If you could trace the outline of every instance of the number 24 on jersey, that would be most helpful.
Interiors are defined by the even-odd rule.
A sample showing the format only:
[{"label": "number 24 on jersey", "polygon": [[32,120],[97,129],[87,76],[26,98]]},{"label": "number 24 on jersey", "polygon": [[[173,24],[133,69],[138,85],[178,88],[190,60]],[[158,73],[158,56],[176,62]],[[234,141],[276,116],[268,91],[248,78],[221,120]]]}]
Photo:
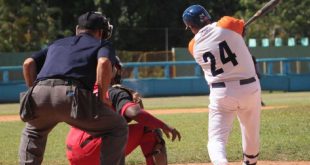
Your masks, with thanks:
[{"label": "number 24 on jersey", "polygon": [[[228,45],[226,41],[223,41],[219,43],[219,48],[220,58],[222,63],[225,64],[229,62],[231,62],[233,65],[234,66],[238,65],[238,62],[237,62],[235,53],[232,52]],[[211,52],[207,52],[203,54],[203,59],[206,63],[207,62],[210,60],[211,66],[211,72],[213,76],[217,76],[217,75],[222,73],[225,71],[221,68],[216,69],[216,61],[214,56]],[[226,57],[225,55],[225,51],[227,55]]]}]

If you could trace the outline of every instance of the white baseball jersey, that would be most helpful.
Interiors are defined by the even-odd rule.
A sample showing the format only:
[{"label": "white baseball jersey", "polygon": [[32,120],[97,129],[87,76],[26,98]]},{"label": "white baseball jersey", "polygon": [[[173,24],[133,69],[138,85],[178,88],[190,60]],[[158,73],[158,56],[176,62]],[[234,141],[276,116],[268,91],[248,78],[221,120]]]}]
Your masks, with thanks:
[{"label": "white baseball jersey", "polygon": [[255,68],[253,62],[252,57],[246,45],[242,36],[244,21],[236,19],[232,17],[225,16],[217,22],[208,25],[199,30],[189,45],[189,49],[196,61],[202,68],[204,72],[206,80],[210,84],[216,82],[225,82],[238,80],[245,79],[256,76]]}]

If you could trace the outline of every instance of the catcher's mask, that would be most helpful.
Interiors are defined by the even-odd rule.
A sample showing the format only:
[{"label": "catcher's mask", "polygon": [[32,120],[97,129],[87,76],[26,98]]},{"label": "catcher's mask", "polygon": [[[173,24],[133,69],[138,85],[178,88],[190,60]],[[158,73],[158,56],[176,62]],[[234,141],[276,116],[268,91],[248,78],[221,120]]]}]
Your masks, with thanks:
[{"label": "catcher's mask", "polygon": [[110,38],[112,35],[113,26],[110,23],[108,18],[100,12],[95,11],[92,11],[85,13],[78,17],[78,27],[82,29],[97,30],[99,29],[102,30],[102,40],[106,40]]},{"label": "catcher's mask", "polygon": [[121,84],[121,82],[122,76],[121,78],[122,70],[122,64],[118,56],[116,56],[116,63],[114,64],[113,71],[114,76],[113,77],[111,81],[111,85],[117,84]]}]

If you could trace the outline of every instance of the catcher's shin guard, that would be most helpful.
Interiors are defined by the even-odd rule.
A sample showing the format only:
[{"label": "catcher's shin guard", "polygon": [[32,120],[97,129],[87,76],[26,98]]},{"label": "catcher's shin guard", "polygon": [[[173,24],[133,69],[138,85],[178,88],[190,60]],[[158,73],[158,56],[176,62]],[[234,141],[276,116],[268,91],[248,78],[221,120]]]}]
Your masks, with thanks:
[{"label": "catcher's shin guard", "polygon": [[146,154],[145,155],[147,161],[147,165],[168,165],[167,156],[166,147],[165,142],[162,136],[162,133],[160,129],[154,129],[156,130],[151,130],[153,131],[149,133],[152,133],[154,137],[155,135],[155,143],[150,153]]}]

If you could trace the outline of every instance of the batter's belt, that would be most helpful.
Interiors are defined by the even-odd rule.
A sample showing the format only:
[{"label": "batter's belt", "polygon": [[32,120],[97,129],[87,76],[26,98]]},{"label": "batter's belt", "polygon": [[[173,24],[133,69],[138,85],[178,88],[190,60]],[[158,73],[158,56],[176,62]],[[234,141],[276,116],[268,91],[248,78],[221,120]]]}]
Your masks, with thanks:
[{"label": "batter's belt", "polygon": [[[239,80],[239,84],[242,85],[244,85],[252,83],[256,81],[255,77],[250,77],[252,78],[244,79]],[[217,82],[215,83],[211,83],[211,87],[214,88],[224,88],[226,87],[225,82]]]}]

